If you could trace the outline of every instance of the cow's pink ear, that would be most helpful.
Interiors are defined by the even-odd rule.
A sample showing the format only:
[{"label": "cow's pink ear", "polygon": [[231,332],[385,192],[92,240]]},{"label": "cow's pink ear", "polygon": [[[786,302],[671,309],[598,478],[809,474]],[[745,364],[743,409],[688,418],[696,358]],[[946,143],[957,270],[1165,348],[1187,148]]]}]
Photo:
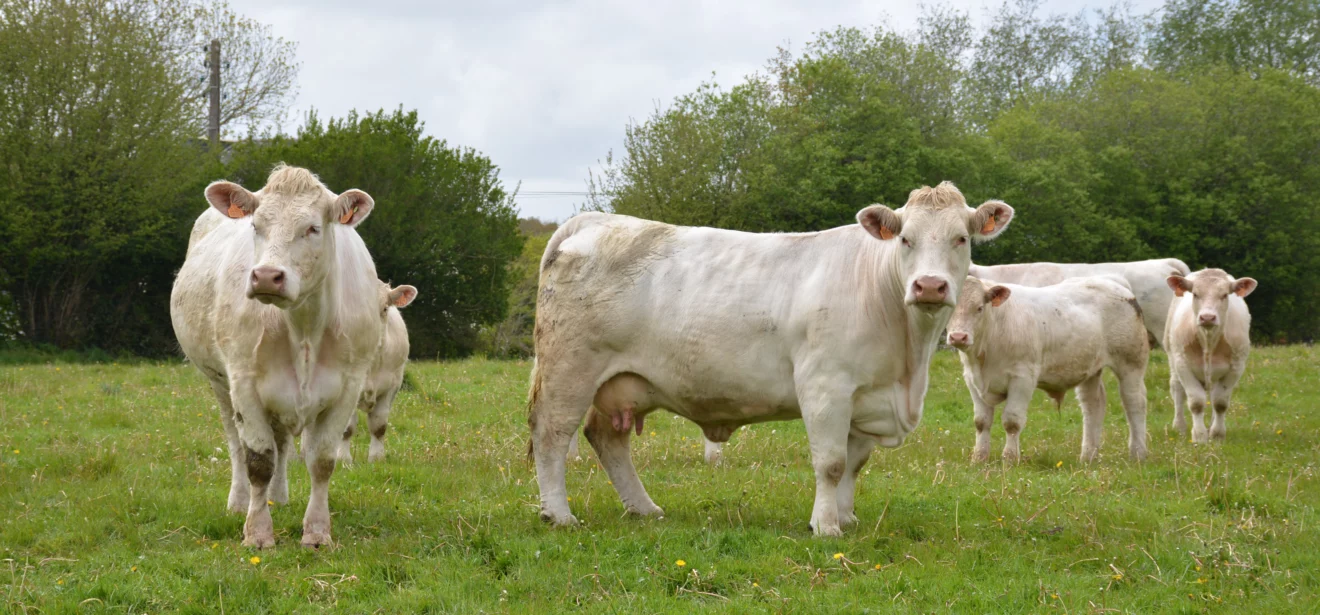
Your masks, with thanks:
[{"label": "cow's pink ear", "polygon": [[902,226],[901,217],[887,206],[876,204],[862,209],[856,216],[859,223],[870,235],[882,240],[891,240],[901,232]]},{"label": "cow's pink ear", "polygon": [[255,195],[236,183],[225,181],[217,181],[210,184],[205,191],[205,196],[211,206],[230,218],[237,219],[251,215],[259,205],[259,200]]},{"label": "cow's pink ear", "polygon": [[1233,292],[1240,297],[1245,297],[1253,292],[1257,286],[1257,281],[1252,278],[1246,277],[1248,278],[1240,278],[1236,280],[1233,286]]},{"label": "cow's pink ear", "polygon": [[986,291],[985,299],[994,307],[998,307],[1008,300],[1011,294],[1011,289],[1001,285],[997,285],[990,288]]},{"label": "cow's pink ear", "polygon": [[969,218],[969,231],[979,241],[988,241],[1002,233],[1011,221],[1014,215],[1014,209],[1002,201],[988,201],[976,209]]},{"label": "cow's pink ear", "polygon": [[417,296],[417,289],[409,285],[401,285],[390,290],[389,295],[389,302],[391,306],[398,308],[403,308],[408,306]]},{"label": "cow's pink ear", "polygon": [[1190,292],[1192,289],[1192,283],[1184,277],[1179,275],[1170,275],[1166,280],[1167,285],[1171,288],[1177,297],[1182,297],[1185,292]]},{"label": "cow's pink ear", "polygon": [[357,189],[351,189],[343,192],[336,198],[333,211],[335,219],[340,223],[355,227],[363,221],[369,214],[374,206],[374,200],[366,193]]}]

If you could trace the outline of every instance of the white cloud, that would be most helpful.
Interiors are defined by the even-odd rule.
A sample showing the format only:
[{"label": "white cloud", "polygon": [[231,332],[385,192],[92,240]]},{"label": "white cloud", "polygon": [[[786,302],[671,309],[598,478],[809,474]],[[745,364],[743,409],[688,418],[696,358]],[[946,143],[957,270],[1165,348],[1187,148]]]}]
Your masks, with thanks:
[{"label": "white cloud", "polygon": [[[902,29],[915,26],[919,4],[849,1],[791,2],[783,0],[740,1],[659,0],[624,2],[573,0],[562,2],[427,2],[419,0],[231,0],[234,9],[273,27],[277,35],[298,42],[302,68],[293,121],[313,106],[323,115],[341,116],[349,110],[418,109],[430,135],[481,151],[502,168],[501,177],[510,188],[520,182],[524,191],[583,191],[588,171],[610,150],[621,150],[625,123],[645,118],[653,109],[694,88],[714,73],[721,84],[731,84],[763,66],[782,44],[797,49],[816,32],[842,26],[869,26],[885,20]],[[518,200],[522,214],[561,220],[569,216],[580,197],[529,197]],[[1045,12],[1075,13],[1088,4],[1081,0],[1056,0],[1043,6]],[[963,0],[951,3],[979,18],[984,14],[982,0]]]}]

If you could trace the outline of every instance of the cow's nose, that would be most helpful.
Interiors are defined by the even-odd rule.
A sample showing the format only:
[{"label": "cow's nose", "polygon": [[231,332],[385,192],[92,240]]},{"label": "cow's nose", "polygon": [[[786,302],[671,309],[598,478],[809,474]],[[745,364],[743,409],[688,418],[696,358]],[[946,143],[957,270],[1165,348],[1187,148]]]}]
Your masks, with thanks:
[{"label": "cow's nose", "polygon": [[254,268],[251,273],[251,286],[253,294],[283,294],[285,283],[285,274],[281,268],[264,266]]},{"label": "cow's nose", "polygon": [[1203,313],[1199,315],[1200,324],[1205,325],[1212,325],[1216,323],[1217,319],[1216,315],[1212,313]]},{"label": "cow's nose", "polygon": [[956,347],[964,347],[968,345],[969,339],[969,335],[964,332],[951,332],[948,336],[949,344]]},{"label": "cow's nose", "polygon": [[948,282],[939,277],[927,275],[919,278],[913,282],[913,292],[916,302],[921,303],[943,303],[947,295],[948,287]]}]

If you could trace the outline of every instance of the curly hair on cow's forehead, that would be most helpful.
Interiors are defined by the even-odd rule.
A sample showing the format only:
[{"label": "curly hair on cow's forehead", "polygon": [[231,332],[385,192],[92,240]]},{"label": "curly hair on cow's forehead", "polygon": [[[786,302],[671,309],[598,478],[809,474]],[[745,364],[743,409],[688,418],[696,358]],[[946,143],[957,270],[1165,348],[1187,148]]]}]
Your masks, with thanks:
[{"label": "curly hair on cow's forehead", "polygon": [[923,206],[938,209],[961,206],[966,208],[967,204],[963,195],[954,184],[945,180],[935,187],[924,186],[911,192],[907,202],[907,206]]},{"label": "curly hair on cow's forehead", "polygon": [[273,169],[262,191],[266,193],[276,193],[288,196],[310,193],[318,193],[327,189],[316,175],[305,168],[289,166],[280,161]]}]

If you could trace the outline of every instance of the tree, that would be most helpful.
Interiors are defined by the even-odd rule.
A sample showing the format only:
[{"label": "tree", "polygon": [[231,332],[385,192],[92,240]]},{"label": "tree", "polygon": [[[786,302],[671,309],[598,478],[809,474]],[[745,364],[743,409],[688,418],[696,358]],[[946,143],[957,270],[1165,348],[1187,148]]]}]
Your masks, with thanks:
[{"label": "tree", "polygon": [[176,77],[170,50],[159,35],[160,6],[148,0],[126,0],[118,2],[9,0],[0,6],[0,186],[0,262],[5,262],[8,292],[17,310],[25,340],[64,346],[108,345],[156,355],[171,343],[166,309],[173,264],[186,241],[186,194],[200,194],[204,158],[187,140],[196,133],[186,108],[188,92]]},{"label": "tree", "polygon": [[1163,10],[1165,14],[1156,31],[1152,54],[1157,64],[1173,70],[1193,70],[1219,64],[1250,71],[1267,68],[1283,71],[1299,76],[1313,86],[1320,86],[1320,3],[1316,0],[1170,0]]},{"label": "tree", "polygon": [[272,165],[281,161],[313,170],[334,191],[357,187],[371,194],[377,204],[369,220],[358,228],[375,260],[380,279],[396,284],[408,283],[420,289],[419,296],[406,313],[413,357],[423,358],[457,357],[469,354],[476,348],[480,326],[500,321],[506,315],[510,264],[522,250],[512,195],[504,190],[496,168],[487,158],[470,149],[449,147],[445,142],[424,135],[424,125],[415,111],[378,112],[324,120],[310,112],[296,136],[242,144],[229,178],[255,189],[261,186]]}]

